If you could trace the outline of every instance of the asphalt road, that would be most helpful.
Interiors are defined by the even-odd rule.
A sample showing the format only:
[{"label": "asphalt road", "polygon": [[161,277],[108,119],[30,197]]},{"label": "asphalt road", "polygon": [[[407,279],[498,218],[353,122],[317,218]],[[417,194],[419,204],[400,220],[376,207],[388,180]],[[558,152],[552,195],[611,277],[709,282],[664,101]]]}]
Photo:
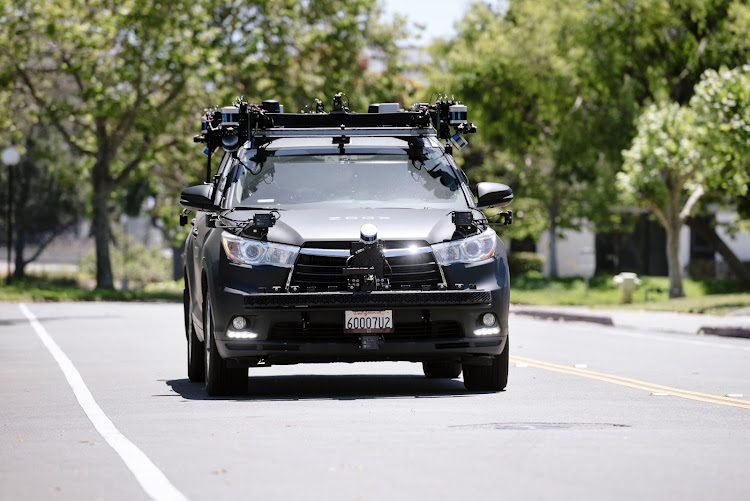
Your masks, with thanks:
[{"label": "asphalt road", "polygon": [[459,380],[425,380],[418,365],[405,363],[313,365],[252,369],[249,395],[242,398],[207,398],[201,386],[187,381],[180,304],[30,304],[25,314],[19,304],[0,304],[0,500],[294,499],[319,500],[522,499],[750,500],[747,472],[750,455],[750,340],[659,333],[575,323],[552,323],[517,317],[511,319],[511,371],[508,389],[500,393],[468,393]]}]

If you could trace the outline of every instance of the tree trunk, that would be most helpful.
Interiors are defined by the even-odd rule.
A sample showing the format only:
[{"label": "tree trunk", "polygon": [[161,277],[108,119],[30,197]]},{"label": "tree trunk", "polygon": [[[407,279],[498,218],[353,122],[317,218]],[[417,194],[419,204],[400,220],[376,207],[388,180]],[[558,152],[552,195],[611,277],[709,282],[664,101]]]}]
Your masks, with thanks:
[{"label": "tree trunk", "polygon": [[15,254],[14,258],[15,262],[15,266],[13,274],[13,278],[19,280],[25,278],[25,271],[24,252],[26,240],[26,233],[22,228],[22,226],[16,226],[17,229],[15,233],[14,250]]},{"label": "tree trunk", "polygon": [[556,218],[557,212],[555,208],[551,208],[548,210],[548,214],[550,221],[550,225],[548,230],[549,236],[548,250],[549,252],[549,276],[554,278],[558,277],[557,255],[556,248]]},{"label": "tree trunk", "polygon": [[[23,279],[25,276],[25,270],[24,255],[26,243],[26,217],[28,213],[27,207],[29,202],[30,188],[30,173],[33,160],[29,159],[21,164],[21,170],[18,182],[18,186],[13,195],[14,200],[13,205],[15,210],[13,215],[15,231],[14,251],[15,253],[15,267],[13,275],[14,279]],[[27,142],[27,146],[33,147],[33,143]]]},{"label": "tree trunk", "polygon": [[680,231],[682,224],[678,221],[670,221],[670,227],[666,228],[667,250],[668,271],[669,279],[669,297],[672,298],[684,297],[681,268],[679,257],[679,245]]},{"label": "tree trunk", "polygon": [[685,223],[703,239],[711,245],[713,249],[722,256],[730,268],[740,280],[745,290],[750,290],[750,271],[727,245],[721,237],[717,233],[714,227],[704,221],[689,216],[685,219]]},{"label": "tree trunk", "polygon": [[95,244],[96,258],[96,289],[113,289],[114,286],[110,255],[111,228],[109,216],[109,203],[112,187],[105,175],[107,169],[97,163],[93,170],[92,227]]}]

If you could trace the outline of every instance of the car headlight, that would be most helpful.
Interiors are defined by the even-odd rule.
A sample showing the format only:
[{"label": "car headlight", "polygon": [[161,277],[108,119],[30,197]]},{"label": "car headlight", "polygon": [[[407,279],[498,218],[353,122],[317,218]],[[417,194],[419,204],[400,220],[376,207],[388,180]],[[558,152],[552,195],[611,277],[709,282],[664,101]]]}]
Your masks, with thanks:
[{"label": "car headlight", "polygon": [[432,248],[438,262],[442,265],[446,265],[454,263],[474,263],[483,261],[492,258],[496,249],[497,238],[493,229],[489,228],[481,234],[450,242],[432,245]]},{"label": "car headlight", "polygon": [[243,265],[255,266],[256,265],[269,265],[288,268],[293,266],[300,247],[266,242],[239,237],[227,232],[222,232],[222,241],[225,252],[230,261]]}]

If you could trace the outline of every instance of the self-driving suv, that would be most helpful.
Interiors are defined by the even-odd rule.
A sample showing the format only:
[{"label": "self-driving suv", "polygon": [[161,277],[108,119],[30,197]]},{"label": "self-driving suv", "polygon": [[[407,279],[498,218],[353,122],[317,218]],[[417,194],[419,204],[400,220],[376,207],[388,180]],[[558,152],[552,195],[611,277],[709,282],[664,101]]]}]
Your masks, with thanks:
[{"label": "self-driving suv", "polygon": [[[209,396],[242,393],[247,387],[249,367],[305,363],[380,361],[420,362],[427,378],[463,378],[467,390],[503,390],[507,384],[509,279],[505,247],[491,226],[510,224],[511,212],[495,214],[491,223],[481,210],[508,205],[514,196],[508,186],[496,183],[478,183],[476,201],[465,177],[450,153],[465,144],[462,134],[476,130],[466,119],[466,108],[452,101],[417,105],[407,112],[389,104],[371,106],[370,113],[351,113],[336,100],[332,112],[286,114],[275,100],[252,106],[239,100],[234,106],[206,112],[198,142],[206,143],[208,182],[182,191],[183,222],[193,224],[184,246],[185,280],[184,302],[189,380],[204,381]],[[220,146],[224,152],[215,174],[211,176],[211,153]]]}]

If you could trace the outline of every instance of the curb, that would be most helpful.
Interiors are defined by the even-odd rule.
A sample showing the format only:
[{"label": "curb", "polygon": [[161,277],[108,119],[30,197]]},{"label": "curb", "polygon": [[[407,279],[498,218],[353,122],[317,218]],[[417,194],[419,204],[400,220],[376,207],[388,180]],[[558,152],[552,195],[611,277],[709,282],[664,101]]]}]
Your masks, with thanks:
[{"label": "curb", "polygon": [[716,335],[717,336],[750,339],[750,328],[736,327],[726,327],[704,326],[699,328],[697,333],[700,334]]},{"label": "curb", "polygon": [[614,323],[611,317],[578,314],[549,310],[516,310],[510,312],[514,314],[546,320],[565,321],[573,321],[593,323],[608,326],[614,326]]},{"label": "curb", "polygon": [[[581,313],[570,313],[557,310],[537,310],[511,309],[510,313],[517,315],[530,317],[542,320],[547,320],[573,322],[583,322],[592,323],[605,326],[617,326],[610,316],[579,314]],[[732,326],[702,326],[697,329],[695,334],[712,335],[736,338],[750,339],[750,327]],[[664,332],[671,332],[667,329],[663,329],[659,328],[655,329],[646,327],[645,330],[650,330]],[[642,326],[630,326],[619,325],[620,327],[645,328]]]}]

